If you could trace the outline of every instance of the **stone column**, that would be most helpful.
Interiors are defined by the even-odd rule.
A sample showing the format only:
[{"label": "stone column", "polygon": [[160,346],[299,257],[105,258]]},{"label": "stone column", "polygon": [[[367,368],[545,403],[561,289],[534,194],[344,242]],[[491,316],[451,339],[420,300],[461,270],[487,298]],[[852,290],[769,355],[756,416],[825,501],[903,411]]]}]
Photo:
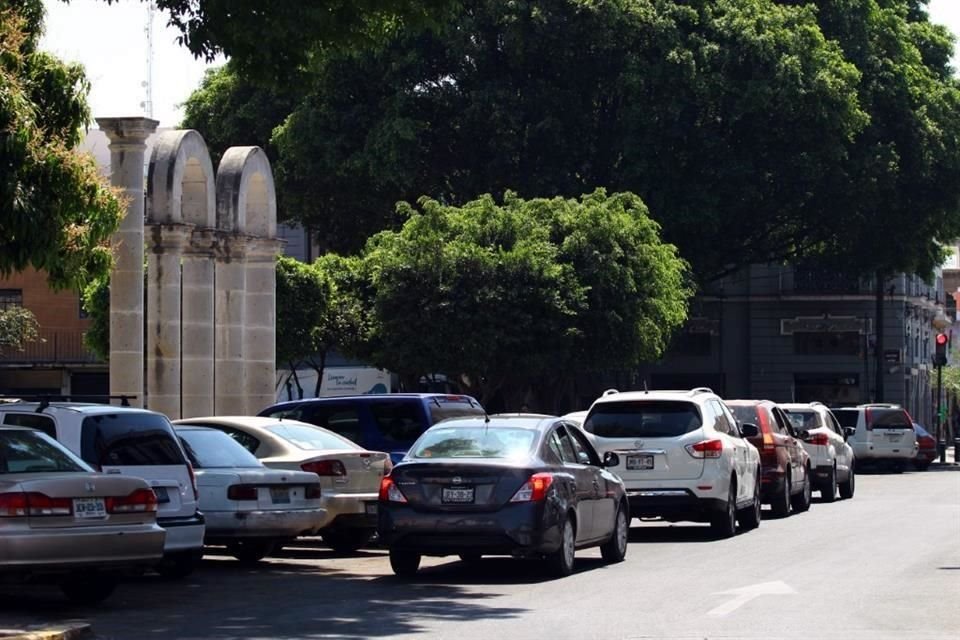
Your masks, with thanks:
[{"label": "stone column", "polygon": [[182,417],[187,418],[214,415],[214,346],[215,342],[214,319],[214,292],[216,235],[211,229],[195,229],[190,244],[185,250],[182,268],[182,313],[181,318],[182,352]]},{"label": "stone column", "polygon": [[246,412],[244,350],[245,296],[245,279],[246,271],[244,265],[247,237],[224,234],[218,243],[215,269],[215,332],[214,411],[217,415],[242,415]]},{"label": "stone column", "polygon": [[246,399],[246,414],[253,415],[275,402],[276,363],[276,258],[282,246],[280,241],[268,238],[250,238],[247,247],[244,340]]},{"label": "stone column", "polygon": [[147,408],[166,414],[170,419],[179,419],[181,415],[181,262],[183,250],[190,237],[190,226],[177,224],[153,224],[148,226],[149,244],[147,274],[146,361]]},{"label": "stone column", "polygon": [[159,124],[156,120],[140,117],[121,118],[97,118],[98,127],[108,136],[111,156],[111,183],[120,189],[127,202],[125,216],[111,242],[115,260],[111,278],[110,333],[110,394],[135,396],[130,402],[131,406],[143,406],[144,372],[143,368],[144,348],[143,282],[144,236],[144,163],[145,141]]}]

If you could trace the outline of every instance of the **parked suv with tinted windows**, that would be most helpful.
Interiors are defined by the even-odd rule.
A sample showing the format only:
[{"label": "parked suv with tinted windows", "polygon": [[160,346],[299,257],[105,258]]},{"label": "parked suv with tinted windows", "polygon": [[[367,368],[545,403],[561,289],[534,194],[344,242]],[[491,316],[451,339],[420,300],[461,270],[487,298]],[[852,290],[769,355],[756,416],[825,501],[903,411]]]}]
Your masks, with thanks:
[{"label": "parked suv with tinted windows", "polygon": [[814,489],[819,491],[823,502],[833,502],[839,492],[841,498],[852,498],[855,490],[855,456],[853,450],[847,441],[848,434],[840,425],[831,411],[823,403],[814,402],[810,403],[779,404],[793,425],[794,429],[810,457],[813,471]]},{"label": "parked suv with tinted windows", "polygon": [[833,409],[833,412],[842,426],[851,430],[849,441],[858,460],[866,462],[882,462],[892,464],[895,469],[902,472],[911,464],[918,451],[918,443],[912,420],[907,411],[895,404],[868,404],[855,407]]},{"label": "parked suv with tinted windows", "polygon": [[449,418],[487,415],[480,403],[471,396],[433,393],[412,393],[408,394],[372,394],[352,396],[305,399],[278,403],[259,412],[258,416],[294,419],[319,426],[339,434],[369,450],[389,452],[393,462],[399,462],[419,436],[432,425]]},{"label": "parked suv with tinted windows", "polygon": [[202,556],[204,529],[204,520],[198,509],[198,494],[193,470],[167,417],[161,414],[141,409],[108,405],[65,402],[17,402],[0,404],[0,424],[28,426],[47,433],[102,473],[128,475],[146,480],[157,497],[157,524],[166,531],[163,560],[156,570],[169,577],[182,577],[192,572]]},{"label": "parked suv with tinted windows", "polygon": [[759,525],[761,500],[760,459],[756,448],[744,438],[758,434],[756,427],[745,427],[743,434],[733,415],[717,395],[705,387],[686,391],[655,391],[610,393],[597,399],[590,408],[582,427],[601,456],[615,453],[616,459],[607,461],[609,469],[624,480],[632,517],[658,517],[672,521],[688,520],[709,522],[718,538],[735,535],[737,520],[743,529],[752,529]]}]

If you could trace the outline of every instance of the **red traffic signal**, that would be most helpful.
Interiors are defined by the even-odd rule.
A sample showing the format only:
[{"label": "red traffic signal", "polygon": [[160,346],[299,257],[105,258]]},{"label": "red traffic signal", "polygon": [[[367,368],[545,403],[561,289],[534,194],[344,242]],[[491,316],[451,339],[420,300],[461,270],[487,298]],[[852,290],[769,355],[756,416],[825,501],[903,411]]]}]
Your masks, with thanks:
[{"label": "red traffic signal", "polygon": [[935,342],[934,365],[937,366],[943,366],[947,364],[947,346],[949,342],[949,335],[942,333],[938,333],[935,337]]},{"label": "red traffic signal", "polygon": [[938,333],[936,337],[936,342],[938,346],[942,346],[947,344],[949,339],[947,335],[942,333]]}]

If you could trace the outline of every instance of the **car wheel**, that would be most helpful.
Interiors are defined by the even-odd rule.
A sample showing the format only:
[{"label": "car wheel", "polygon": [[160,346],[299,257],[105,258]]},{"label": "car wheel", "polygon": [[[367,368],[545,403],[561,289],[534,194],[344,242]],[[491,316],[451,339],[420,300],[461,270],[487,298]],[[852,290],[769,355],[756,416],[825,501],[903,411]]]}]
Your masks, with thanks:
[{"label": "car wheel", "polygon": [[399,577],[408,578],[416,575],[421,561],[421,555],[416,553],[391,549],[389,556],[391,567],[395,574]]},{"label": "car wheel", "polygon": [[546,560],[547,567],[552,575],[559,577],[569,576],[573,572],[575,559],[575,526],[571,517],[568,516],[561,524],[561,529],[560,534],[561,542],[559,548],[554,552],[547,555]]},{"label": "car wheel", "polygon": [[736,484],[735,479],[731,479],[730,483],[728,499],[723,509],[716,512],[712,515],[710,523],[711,529],[715,537],[719,539],[732,537],[736,532]]},{"label": "car wheel", "polygon": [[782,486],[782,490],[777,496],[771,504],[772,512],[775,517],[785,517],[790,514],[791,502],[791,485],[788,470],[784,475]]},{"label": "car wheel", "polygon": [[795,512],[804,512],[810,509],[812,498],[812,488],[809,468],[806,468],[804,483],[802,491],[792,498],[792,507]]},{"label": "car wheel", "polygon": [[853,497],[855,489],[855,474],[854,467],[851,463],[847,478],[839,487],[839,494],[842,499],[849,499]]},{"label": "car wheel", "polygon": [[828,478],[820,488],[821,498],[824,502],[833,502],[836,500],[837,492],[837,478],[836,467],[834,466],[831,470]]},{"label": "car wheel", "polygon": [[737,517],[743,529],[748,530],[756,529],[759,525],[762,517],[760,492],[761,494],[760,475],[760,471],[758,468],[757,473],[757,480],[755,488],[753,500],[750,506],[740,511],[737,515]]},{"label": "car wheel", "polygon": [[199,564],[202,557],[202,550],[196,551],[184,552],[165,555],[160,564],[154,567],[158,574],[167,579],[182,579],[192,574]]},{"label": "car wheel", "polygon": [[345,554],[354,553],[367,544],[371,538],[374,532],[360,529],[350,530],[346,530],[326,531],[322,533],[323,540],[329,547],[338,553]]},{"label": "car wheel", "polygon": [[255,564],[270,554],[274,552],[275,548],[274,540],[255,539],[247,540],[235,540],[227,544],[227,551],[243,564]]},{"label": "car wheel", "polygon": [[116,587],[118,582],[116,578],[105,576],[71,576],[60,584],[61,591],[72,603],[83,605],[92,605],[100,603],[112,594]]},{"label": "car wheel", "polygon": [[608,563],[617,563],[623,561],[627,551],[629,532],[629,525],[623,505],[621,504],[617,510],[614,523],[614,529],[608,541],[601,545],[601,554],[603,559]]}]

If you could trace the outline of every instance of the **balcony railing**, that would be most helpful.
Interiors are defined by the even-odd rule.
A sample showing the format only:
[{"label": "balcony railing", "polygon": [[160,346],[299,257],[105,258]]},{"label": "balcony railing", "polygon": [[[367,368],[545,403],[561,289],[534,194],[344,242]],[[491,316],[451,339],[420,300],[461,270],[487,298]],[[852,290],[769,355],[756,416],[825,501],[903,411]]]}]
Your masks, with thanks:
[{"label": "balcony railing", "polygon": [[0,352],[0,364],[61,364],[94,363],[102,361],[84,345],[82,331],[41,330],[39,340],[25,344],[21,350],[5,346]]},{"label": "balcony railing", "polygon": [[859,277],[846,274],[829,269],[796,266],[794,270],[794,292],[810,294],[859,294],[864,292]]}]

